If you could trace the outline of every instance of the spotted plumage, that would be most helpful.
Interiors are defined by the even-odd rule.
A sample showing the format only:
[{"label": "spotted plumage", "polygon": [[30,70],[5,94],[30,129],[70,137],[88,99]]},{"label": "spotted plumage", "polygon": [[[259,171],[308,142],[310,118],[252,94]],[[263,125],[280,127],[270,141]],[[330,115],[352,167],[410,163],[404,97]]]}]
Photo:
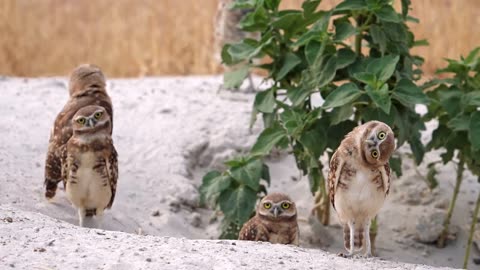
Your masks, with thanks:
[{"label": "spotted plumage", "polygon": [[244,224],[239,234],[239,240],[261,241],[273,243],[299,245],[299,231],[297,221],[297,215],[295,203],[285,194],[277,193],[273,193],[264,197],[257,206],[256,215]]},{"label": "spotted plumage", "polygon": [[90,65],[80,65],[71,75],[69,88],[70,98],[55,120],[50,139],[45,168],[45,183],[46,189],[45,196],[51,200],[55,195],[58,182],[62,181],[68,198],[77,209],[79,213],[80,225],[83,225],[84,217],[95,215],[101,216],[104,210],[111,207],[114,200],[118,175],[117,155],[111,138],[113,122],[111,101],[105,89],[105,82],[104,75],[98,67]]},{"label": "spotted plumage", "polygon": [[377,214],[382,206],[390,188],[390,168],[388,162],[395,149],[395,141],[393,132],[389,126],[379,121],[371,121],[357,127],[346,136],[331,158],[328,178],[329,196],[331,203],[344,227],[345,248],[350,252],[345,256],[351,256],[363,249],[363,255],[371,256],[371,248],[369,230],[371,221]]}]

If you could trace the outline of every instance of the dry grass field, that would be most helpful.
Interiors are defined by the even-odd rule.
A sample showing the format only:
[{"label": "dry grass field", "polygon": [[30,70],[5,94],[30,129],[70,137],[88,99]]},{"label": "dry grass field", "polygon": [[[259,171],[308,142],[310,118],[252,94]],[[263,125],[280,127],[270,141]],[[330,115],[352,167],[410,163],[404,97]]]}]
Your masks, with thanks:
[{"label": "dry grass field", "polygon": [[[80,1],[70,0],[1,0],[0,5],[0,74],[20,76],[38,76],[65,75],[77,64],[87,62],[95,63],[102,67],[110,77],[127,77],[149,75],[172,75],[209,74],[221,72],[221,68],[213,56],[213,21],[216,10],[217,0],[87,0]],[[421,20],[420,24],[411,24],[412,29],[419,38],[427,38],[432,46],[425,48],[419,48],[415,51],[426,58],[425,68],[428,73],[443,65],[443,57],[457,57],[480,45],[480,0],[414,0],[412,14]],[[284,8],[299,8],[301,0],[283,0]],[[329,8],[340,0],[323,0],[321,8]]]}]

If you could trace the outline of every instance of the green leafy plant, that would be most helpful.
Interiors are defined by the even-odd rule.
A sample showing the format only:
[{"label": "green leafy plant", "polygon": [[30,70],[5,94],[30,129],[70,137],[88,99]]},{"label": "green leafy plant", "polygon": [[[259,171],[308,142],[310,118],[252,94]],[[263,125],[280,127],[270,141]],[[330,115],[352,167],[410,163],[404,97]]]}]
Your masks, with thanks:
[{"label": "green leafy plant", "polygon": [[[427,150],[436,149],[445,149],[445,151],[441,156],[441,162],[445,164],[449,162],[453,162],[455,156],[457,161],[457,170],[456,181],[453,194],[444,224],[444,228],[437,243],[438,247],[445,247],[450,221],[455,205],[458,193],[462,182],[462,176],[465,169],[469,169],[472,173],[480,178],[480,85],[480,47],[474,50],[465,58],[458,60],[447,59],[448,65],[446,68],[438,70],[437,73],[453,73],[455,77],[448,79],[438,79],[426,85],[428,87],[435,83],[436,87],[427,94],[432,100],[428,108],[428,113],[425,120],[437,119],[439,124],[432,134],[432,139],[427,146]],[[430,170],[429,174],[436,174],[435,162],[429,165]]]},{"label": "green leafy plant", "polygon": [[[396,134],[398,147],[409,142],[417,164],[423,159],[424,148],[420,140],[420,131],[425,128],[420,116],[415,112],[415,104],[428,104],[428,98],[414,82],[423,74],[419,68],[423,61],[421,57],[410,55],[410,48],[419,45],[425,45],[426,41],[416,41],[405,22],[417,20],[408,15],[410,0],[402,0],[402,13],[397,13],[392,6],[392,1],[382,0],[345,0],[329,11],[317,10],[321,0],[305,0],[301,10],[279,10],[280,0],[237,0],[232,7],[250,9],[250,13],[241,21],[240,26],[244,31],[260,32],[260,40],[245,39],[235,44],[227,44],[222,51],[222,59],[228,66],[247,61],[250,68],[259,68],[268,71],[267,79],[273,83],[266,89],[256,94],[253,106],[252,122],[256,121],[258,115],[262,116],[265,128],[245,159],[263,159],[273,148],[288,149],[294,154],[298,169],[308,177],[312,194],[316,194],[315,199],[317,214],[323,224],[328,224],[330,206],[323,173],[323,164],[318,161],[323,154],[331,155],[346,134],[359,124],[371,120],[380,120],[390,125]],[[239,85],[245,78],[245,71],[225,74],[229,85]],[[401,162],[399,158],[392,158],[391,165],[397,175],[401,174]],[[208,174],[204,179],[201,191],[206,198],[211,197],[204,192],[210,185]],[[253,213],[255,204],[250,203],[245,211]],[[266,59],[264,64],[254,65],[254,59]],[[223,208],[224,213],[232,210]],[[224,219],[231,219],[226,214]]]}]

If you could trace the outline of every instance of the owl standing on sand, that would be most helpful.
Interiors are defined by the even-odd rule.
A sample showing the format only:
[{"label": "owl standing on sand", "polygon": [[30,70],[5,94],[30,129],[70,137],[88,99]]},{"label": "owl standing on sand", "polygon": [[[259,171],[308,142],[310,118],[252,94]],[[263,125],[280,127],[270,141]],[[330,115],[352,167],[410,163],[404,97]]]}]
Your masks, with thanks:
[{"label": "owl standing on sand", "polygon": [[371,256],[371,247],[369,230],[371,221],[377,214],[383,205],[386,196],[389,192],[390,184],[390,169],[388,161],[396,148],[394,134],[389,126],[379,121],[371,121],[357,127],[347,135],[331,158],[328,179],[330,201],[336,211],[344,229],[344,244],[349,254],[340,254],[345,257],[350,257],[362,251],[364,256]]},{"label": "owl standing on sand", "polygon": [[273,193],[264,197],[258,205],[256,211],[256,215],[244,224],[239,234],[239,240],[262,241],[273,243],[299,245],[299,230],[297,220],[297,212],[295,204],[287,195],[280,193]]},{"label": "owl standing on sand", "polygon": [[[231,9],[231,6],[236,0],[219,0],[214,24],[215,33],[214,34],[215,59],[221,63],[221,55],[222,49],[225,44],[232,44],[240,42],[242,39],[246,38],[259,39],[259,33],[255,32],[248,32],[241,30],[239,25],[240,21],[252,11],[251,9]],[[248,75],[249,85],[249,90],[253,91],[255,88],[250,72]],[[223,66],[227,70],[232,70],[239,67],[239,65],[244,65],[247,63],[241,63],[231,67]]]},{"label": "owl standing on sand", "polygon": [[104,75],[98,67],[91,65],[81,65],[75,69],[71,75],[69,85],[69,100],[55,120],[50,138],[45,167],[45,184],[46,190],[45,195],[47,199],[52,199],[55,195],[58,182],[63,181],[67,196],[71,202],[78,210],[80,226],[84,226],[84,218],[96,215],[101,218],[104,209],[112,207],[115,194],[118,175],[117,154],[111,138],[113,123],[113,112],[110,98],[105,89],[106,85]]}]

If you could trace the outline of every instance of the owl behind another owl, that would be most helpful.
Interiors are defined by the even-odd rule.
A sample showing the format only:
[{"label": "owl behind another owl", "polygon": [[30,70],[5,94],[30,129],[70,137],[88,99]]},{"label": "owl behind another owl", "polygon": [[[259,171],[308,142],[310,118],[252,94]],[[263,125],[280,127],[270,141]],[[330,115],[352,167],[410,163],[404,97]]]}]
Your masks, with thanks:
[{"label": "owl behind another owl", "polygon": [[262,241],[273,243],[299,245],[299,230],[297,220],[297,212],[295,204],[287,195],[280,193],[273,193],[264,197],[260,202],[257,207],[255,216],[251,218],[248,222],[244,224],[239,234],[239,240]]},{"label": "owl behind another owl", "polygon": [[45,184],[46,190],[45,195],[47,199],[52,199],[55,195],[58,182],[63,181],[68,198],[77,209],[79,214],[80,223],[81,227],[85,217],[97,215],[101,216],[105,208],[111,208],[114,199],[118,174],[117,155],[111,137],[113,126],[113,112],[110,98],[105,89],[106,85],[104,75],[98,67],[91,65],[81,65],[72,72],[69,85],[69,100],[55,120],[49,142],[45,170]]}]

